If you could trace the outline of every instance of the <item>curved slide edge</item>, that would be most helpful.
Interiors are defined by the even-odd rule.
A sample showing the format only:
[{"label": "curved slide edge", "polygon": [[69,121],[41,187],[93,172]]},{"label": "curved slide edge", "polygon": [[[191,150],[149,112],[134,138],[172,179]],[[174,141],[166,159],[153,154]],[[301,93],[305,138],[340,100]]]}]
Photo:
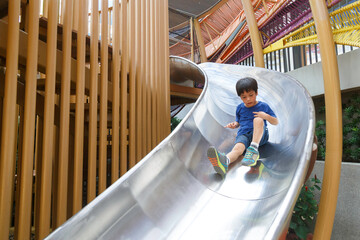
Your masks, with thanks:
[{"label": "curved slide edge", "polygon": [[[47,239],[233,239],[277,239],[289,223],[292,211],[304,180],[310,159],[315,125],[314,108],[311,97],[307,91],[298,81],[287,75],[277,72],[259,68],[210,63],[197,65],[183,58],[171,57],[171,65],[182,65],[182,69],[171,73],[177,76],[195,76],[203,79],[205,83],[203,91],[195,105],[175,130],[134,167],[94,200],[47,237]],[[260,149],[260,160],[258,165],[252,168],[241,166],[241,162],[234,163],[224,181],[215,173],[206,156],[206,151],[209,146],[215,146],[221,151],[226,152],[231,150],[237,130],[224,129],[223,125],[234,120],[235,109],[240,100],[235,91],[235,84],[238,79],[247,76],[255,77],[259,85],[258,100],[266,101],[274,111],[279,120],[278,126],[269,126],[270,141]],[[200,78],[193,81],[202,82]]]}]

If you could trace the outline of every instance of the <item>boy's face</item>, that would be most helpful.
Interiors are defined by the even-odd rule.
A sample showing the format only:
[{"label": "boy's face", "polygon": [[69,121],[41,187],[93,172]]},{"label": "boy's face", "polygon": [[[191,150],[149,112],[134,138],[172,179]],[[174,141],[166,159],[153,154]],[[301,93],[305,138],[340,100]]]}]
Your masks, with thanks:
[{"label": "boy's face", "polygon": [[253,90],[248,91],[250,92],[245,91],[242,93],[240,95],[241,100],[243,101],[246,107],[252,107],[256,105],[257,103],[257,99],[256,101],[257,93]]}]

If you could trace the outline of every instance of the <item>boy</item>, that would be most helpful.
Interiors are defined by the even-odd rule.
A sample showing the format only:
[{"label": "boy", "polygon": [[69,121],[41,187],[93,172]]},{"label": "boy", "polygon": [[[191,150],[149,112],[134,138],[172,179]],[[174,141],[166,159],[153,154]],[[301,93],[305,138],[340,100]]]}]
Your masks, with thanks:
[{"label": "boy", "polygon": [[236,121],[228,124],[224,127],[234,129],[240,127],[237,133],[235,144],[231,152],[226,155],[217,151],[213,146],[208,149],[207,155],[216,172],[220,174],[223,178],[226,175],[229,165],[234,162],[246,151],[244,159],[242,160],[242,164],[246,166],[255,166],[259,157],[258,147],[265,144],[268,140],[268,130],[266,121],[273,125],[277,125],[278,123],[276,116],[270,107],[266,103],[256,100],[258,87],[257,82],[255,79],[249,77],[238,80],[236,84],[236,92],[243,102],[237,106],[236,113]]}]

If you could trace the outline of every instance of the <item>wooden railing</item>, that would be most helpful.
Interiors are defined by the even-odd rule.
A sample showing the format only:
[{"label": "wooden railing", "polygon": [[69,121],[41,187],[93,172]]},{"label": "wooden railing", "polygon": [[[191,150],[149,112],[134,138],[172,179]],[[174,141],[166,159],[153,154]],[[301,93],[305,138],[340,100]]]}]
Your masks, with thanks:
[{"label": "wooden railing", "polygon": [[[133,166],[170,133],[170,96],[168,34],[168,0],[138,0],[124,1],[114,0],[110,9],[107,0],[44,0],[42,7],[40,0],[23,1],[11,0],[9,4],[8,15],[0,21],[0,133],[1,137],[0,172],[0,239],[8,239],[13,233],[16,239],[30,239],[32,234],[38,239],[42,239],[91,201]],[[86,11],[90,3],[91,12]]]}]

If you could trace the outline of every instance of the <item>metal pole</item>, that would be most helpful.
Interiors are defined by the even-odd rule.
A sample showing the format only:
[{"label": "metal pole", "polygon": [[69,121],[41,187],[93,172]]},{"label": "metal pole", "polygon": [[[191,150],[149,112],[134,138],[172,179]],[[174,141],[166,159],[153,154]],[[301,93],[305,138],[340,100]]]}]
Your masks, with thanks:
[{"label": "metal pole", "polygon": [[310,4],[314,19],[318,36],[321,53],[325,95],[326,119],[326,149],[324,173],[319,210],[314,236],[314,239],[330,239],[335,215],[340,178],[342,155],[342,116],[341,97],[337,59],[336,57],[333,36],[330,24],[330,19],[325,1],[314,0],[310,0]]}]

